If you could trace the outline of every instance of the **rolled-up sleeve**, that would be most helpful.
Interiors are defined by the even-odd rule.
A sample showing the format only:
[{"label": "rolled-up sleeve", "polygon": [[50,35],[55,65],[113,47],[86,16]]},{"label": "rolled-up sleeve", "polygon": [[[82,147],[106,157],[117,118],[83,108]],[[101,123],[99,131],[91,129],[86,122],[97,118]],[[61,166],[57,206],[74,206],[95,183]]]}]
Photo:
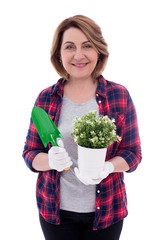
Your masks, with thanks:
[{"label": "rolled-up sleeve", "polygon": [[122,139],[118,149],[117,156],[120,156],[125,159],[128,164],[130,169],[126,172],[133,172],[137,167],[141,161],[142,157],[141,149],[141,145],[139,133],[137,116],[135,107],[133,102],[128,92],[127,93],[127,104],[125,116],[124,130]]}]

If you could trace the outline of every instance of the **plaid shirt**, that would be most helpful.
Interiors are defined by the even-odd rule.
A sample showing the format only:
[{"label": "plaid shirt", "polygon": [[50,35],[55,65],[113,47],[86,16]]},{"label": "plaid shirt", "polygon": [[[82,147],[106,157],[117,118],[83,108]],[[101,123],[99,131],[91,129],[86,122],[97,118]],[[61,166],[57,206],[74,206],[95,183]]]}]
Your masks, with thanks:
[{"label": "plaid shirt", "polygon": [[[130,168],[128,172],[132,172],[136,169],[141,160],[141,152],[140,141],[137,122],[137,118],[135,108],[131,98],[126,88],[118,84],[105,80],[102,75],[98,78],[99,82],[96,92],[96,98],[99,108],[99,113],[103,115],[108,115],[109,118],[114,118],[117,129],[117,134],[123,139],[119,142],[116,142],[109,146],[107,152],[106,161],[116,156],[120,156],[126,160]],[[128,214],[126,193],[123,172],[119,173],[113,173],[103,180],[96,187],[96,197],[95,216],[93,230],[103,229],[123,219]],[[54,169],[49,171],[43,171],[39,172],[36,189],[37,205],[41,214],[47,222],[58,225],[60,222],[60,173]],[[35,105],[44,109],[49,115],[58,127],[60,112],[63,101],[63,79],[60,79],[56,84],[42,91],[37,98]],[[44,147],[37,132],[32,120],[31,121],[23,152],[23,156],[27,165],[32,171],[36,172],[32,167],[32,161],[37,154],[41,152],[47,152],[51,145],[49,144],[46,149]]]}]

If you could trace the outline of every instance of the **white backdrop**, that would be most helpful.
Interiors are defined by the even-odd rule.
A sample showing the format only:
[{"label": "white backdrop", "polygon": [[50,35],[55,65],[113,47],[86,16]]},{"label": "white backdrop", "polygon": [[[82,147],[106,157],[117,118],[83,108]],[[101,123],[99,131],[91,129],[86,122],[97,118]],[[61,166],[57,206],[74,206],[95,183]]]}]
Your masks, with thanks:
[{"label": "white backdrop", "polygon": [[21,156],[29,124],[30,115],[35,99],[41,90],[55,83],[59,78],[50,62],[50,49],[53,35],[56,27],[65,18],[78,14],[86,15],[94,20],[101,26],[104,37],[108,43],[110,55],[107,67],[103,74],[106,79],[122,84],[127,87],[136,106],[143,152],[143,159],[137,170],[130,174],[125,174],[125,181],[127,190],[129,215],[125,220],[121,240],[160,239],[159,228],[160,201],[159,186],[159,117],[159,86],[160,74],[159,70],[160,46],[160,39],[159,24],[160,20],[158,0],[120,0],[109,0],[91,1],[87,0],[75,1],[71,0],[63,1],[45,0],[7,0],[0,2],[0,68],[1,90],[0,94],[1,106],[1,136],[1,163],[0,184],[1,188],[0,203],[0,211],[1,225],[0,238],[4,240],[13,239],[22,240],[35,239],[40,240],[44,239],[39,225],[35,194],[35,189],[37,174],[31,172],[26,166]]}]

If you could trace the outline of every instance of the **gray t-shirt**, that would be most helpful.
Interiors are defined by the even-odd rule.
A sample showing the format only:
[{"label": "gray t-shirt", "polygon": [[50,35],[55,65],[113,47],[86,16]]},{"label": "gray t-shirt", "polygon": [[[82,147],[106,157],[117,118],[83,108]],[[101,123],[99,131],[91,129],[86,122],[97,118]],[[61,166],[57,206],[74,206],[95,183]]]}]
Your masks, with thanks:
[{"label": "gray t-shirt", "polygon": [[92,110],[96,110],[99,114],[99,109],[95,97],[87,102],[81,104],[73,102],[64,95],[63,97],[63,101],[58,127],[59,131],[62,133],[63,137],[64,146],[66,150],[71,158],[73,164],[70,169],[71,170],[61,172],[60,179],[60,209],[70,211],[83,213],[90,212],[95,212],[96,190],[96,185],[86,185],[81,182],[76,176],[74,172],[74,167],[77,167],[77,160],[78,156],[77,149],[77,145],[71,135],[72,131],[72,127],[73,121],[76,117],[80,117],[85,114]]}]

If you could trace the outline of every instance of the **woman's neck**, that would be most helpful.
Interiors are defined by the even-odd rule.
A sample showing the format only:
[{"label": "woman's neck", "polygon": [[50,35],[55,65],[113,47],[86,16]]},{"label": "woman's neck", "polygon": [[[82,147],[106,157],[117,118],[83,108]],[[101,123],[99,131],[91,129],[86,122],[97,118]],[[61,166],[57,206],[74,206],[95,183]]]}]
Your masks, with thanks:
[{"label": "woman's neck", "polygon": [[87,101],[94,97],[95,95],[96,90],[97,86],[97,81],[93,81],[92,79],[84,80],[72,80],[72,79],[68,81],[67,80],[64,86],[64,94],[71,100],[78,103],[82,103]]}]

